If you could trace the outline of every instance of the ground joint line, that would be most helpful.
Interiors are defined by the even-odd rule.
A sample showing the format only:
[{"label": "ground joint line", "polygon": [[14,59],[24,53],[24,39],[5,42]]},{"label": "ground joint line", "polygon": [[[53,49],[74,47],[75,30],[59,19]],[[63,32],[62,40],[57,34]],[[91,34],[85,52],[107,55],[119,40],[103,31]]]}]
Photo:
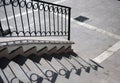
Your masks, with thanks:
[{"label": "ground joint line", "polygon": [[101,54],[95,58],[93,59],[92,60],[98,63],[101,63],[102,62],[111,56],[120,49],[120,41],[118,41],[118,42],[113,45],[113,46],[109,48]]},{"label": "ground joint line", "polygon": [[58,4],[63,2],[67,0],[60,0],[52,3]]},{"label": "ground joint line", "polygon": [[88,29],[94,31],[96,31],[109,36],[117,39],[120,39],[120,36],[112,33],[104,30],[91,25],[81,22],[77,21],[72,18],[71,17],[71,21],[75,23]]}]

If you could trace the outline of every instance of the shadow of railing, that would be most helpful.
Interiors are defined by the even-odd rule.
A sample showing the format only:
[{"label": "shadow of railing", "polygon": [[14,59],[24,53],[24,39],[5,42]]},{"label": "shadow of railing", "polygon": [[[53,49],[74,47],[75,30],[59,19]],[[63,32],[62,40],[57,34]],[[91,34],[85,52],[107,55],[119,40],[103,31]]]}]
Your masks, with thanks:
[{"label": "shadow of railing", "polygon": [[[76,75],[80,76],[83,69],[86,71],[84,72],[90,73],[91,69],[95,70],[96,72],[98,69],[99,68],[105,68],[103,67],[92,60],[89,61],[93,63],[91,63],[87,62],[87,61],[75,53],[73,52],[70,53],[65,53],[49,55],[46,54],[40,57],[34,54],[28,57],[23,57],[25,56],[20,55],[11,60],[10,60],[6,58],[1,58],[0,61],[0,69],[2,72],[4,76],[7,80],[7,81],[12,83],[13,81],[17,79],[19,83],[24,83],[18,79],[15,73],[16,72],[14,72],[9,64],[12,61],[19,65],[19,66],[24,73],[30,81],[31,83],[34,82],[40,83],[44,80],[47,80],[53,83],[55,83],[57,79],[58,76],[61,76],[67,79],[71,76],[71,72],[74,71]],[[31,69],[31,67],[30,69],[27,63],[26,65],[26,62],[28,59],[32,61],[33,63],[39,70],[44,76],[44,77],[37,74],[38,73],[33,73]],[[11,80],[8,80],[8,77],[7,77],[5,72],[4,71],[5,68],[9,68],[12,72],[14,76]],[[44,66],[44,65],[40,63],[42,57],[51,68],[48,68]],[[61,67],[62,68],[58,69],[52,64],[53,59],[54,57],[54,60],[58,63],[55,63],[61,65]],[[62,59],[71,65],[71,69],[67,67],[68,66],[61,62]],[[30,75],[29,76],[23,67],[22,67],[23,65],[26,66],[27,70],[32,72]],[[71,59],[75,61],[75,62],[79,64],[80,67],[76,67],[76,66],[71,60]],[[4,83],[4,80],[1,75],[0,80],[0,81]],[[46,70],[44,70],[40,67],[42,66],[46,68]],[[85,65],[81,62],[79,61],[83,61],[86,65]]]}]

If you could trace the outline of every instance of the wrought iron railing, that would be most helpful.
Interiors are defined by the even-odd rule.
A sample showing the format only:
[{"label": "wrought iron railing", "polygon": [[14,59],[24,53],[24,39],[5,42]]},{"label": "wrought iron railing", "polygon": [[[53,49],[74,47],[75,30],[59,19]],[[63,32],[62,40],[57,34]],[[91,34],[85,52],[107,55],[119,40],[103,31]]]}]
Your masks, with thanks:
[{"label": "wrought iron railing", "polygon": [[[34,36],[67,36],[69,41],[70,39],[70,25],[71,9],[72,8],[60,5],[47,2],[43,1],[36,0],[27,2],[26,0],[0,0],[0,20],[0,36],[6,36],[10,37],[15,36],[19,37],[20,36],[29,36],[27,37]],[[2,19],[1,19],[2,17],[6,17]]]}]

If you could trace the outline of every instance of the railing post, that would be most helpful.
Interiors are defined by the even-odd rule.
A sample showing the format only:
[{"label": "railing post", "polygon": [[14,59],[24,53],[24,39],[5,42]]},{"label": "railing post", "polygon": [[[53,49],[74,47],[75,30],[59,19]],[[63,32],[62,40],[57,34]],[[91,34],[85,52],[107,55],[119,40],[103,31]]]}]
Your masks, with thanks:
[{"label": "railing post", "polygon": [[70,29],[71,25],[71,8],[69,8],[68,11],[68,40],[70,40],[70,34],[71,30],[70,32],[71,28]]}]

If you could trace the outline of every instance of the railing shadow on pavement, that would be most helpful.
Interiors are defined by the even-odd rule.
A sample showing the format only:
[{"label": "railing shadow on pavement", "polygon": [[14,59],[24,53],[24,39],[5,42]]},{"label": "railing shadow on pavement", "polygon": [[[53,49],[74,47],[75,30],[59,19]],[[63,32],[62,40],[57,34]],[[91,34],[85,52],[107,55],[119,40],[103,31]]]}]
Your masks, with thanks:
[{"label": "railing shadow on pavement", "polygon": [[[89,60],[93,63],[92,64],[83,59],[82,57],[78,55],[74,52],[69,52],[71,53],[67,53],[55,54],[49,55],[45,54],[43,58],[43,56],[40,57],[34,54],[28,57],[23,57],[25,56],[20,55],[11,60],[10,60],[6,58],[1,58],[0,60],[1,64],[0,62],[0,68],[2,72],[6,78],[7,79],[8,79],[6,75],[5,74],[4,69],[7,67],[9,67],[12,72],[14,76],[14,78],[10,80],[11,82],[17,79],[20,82],[18,83],[23,83],[23,82],[19,80],[15,74],[15,73],[9,65],[10,62],[13,61],[18,64],[21,69],[28,78],[30,81],[31,82],[35,82],[40,83],[44,80],[47,80],[53,83],[55,83],[55,80],[56,82],[58,76],[62,76],[66,78],[67,79],[69,79],[72,71],[75,71],[75,74],[79,76],[81,75],[82,70],[85,70],[85,72],[90,73],[91,68],[92,69],[96,71],[99,69],[97,68],[103,68],[104,70],[104,67],[103,67],[97,63],[92,60]],[[23,65],[25,65],[28,70],[31,71],[31,70],[25,62],[29,59],[30,59],[40,71],[44,76],[45,77],[40,76],[36,73],[31,73],[30,77],[29,75],[28,77],[27,73],[22,66]],[[47,70],[45,71],[40,68],[40,66],[43,66],[44,68],[44,65],[41,65],[40,61],[41,59],[42,57],[46,62],[52,69],[46,68]],[[57,64],[61,65],[61,69],[58,70],[52,63],[51,64],[53,57],[55,61],[56,59]],[[71,69],[68,68],[65,64],[60,61],[63,59],[71,65]],[[74,61],[80,65],[80,67],[76,67],[76,65],[72,62],[71,61],[72,58]],[[82,64],[79,59],[81,59],[83,62],[87,64],[87,65]],[[3,81],[2,77],[0,77],[1,82]],[[36,78],[36,79],[34,78],[35,76]],[[9,83],[9,80],[8,81]]]}]

